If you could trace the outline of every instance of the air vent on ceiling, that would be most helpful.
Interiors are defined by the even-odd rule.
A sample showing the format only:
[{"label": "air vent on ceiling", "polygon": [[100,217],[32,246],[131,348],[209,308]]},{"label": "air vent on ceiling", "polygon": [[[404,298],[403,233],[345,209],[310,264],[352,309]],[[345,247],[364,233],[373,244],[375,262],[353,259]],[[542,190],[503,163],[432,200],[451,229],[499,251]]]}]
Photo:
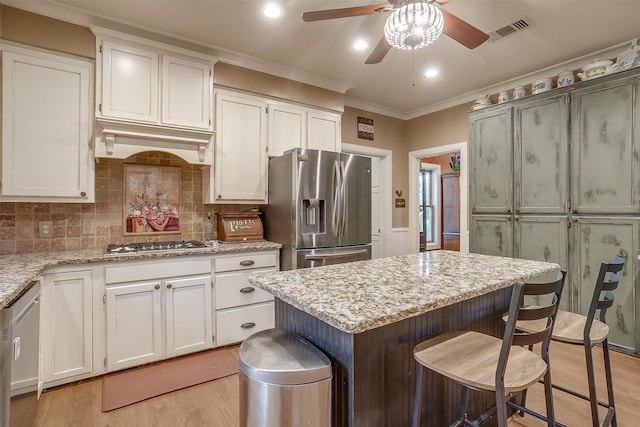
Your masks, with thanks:
[{"label": "air vent on ceiling", "polygon": [[490,38],[488,39],[491,41],[496,41],[520,31],[524,30],[528,28],[534,24],[528,17],[524,17],[509,24],[490,33],[489,34]]}]

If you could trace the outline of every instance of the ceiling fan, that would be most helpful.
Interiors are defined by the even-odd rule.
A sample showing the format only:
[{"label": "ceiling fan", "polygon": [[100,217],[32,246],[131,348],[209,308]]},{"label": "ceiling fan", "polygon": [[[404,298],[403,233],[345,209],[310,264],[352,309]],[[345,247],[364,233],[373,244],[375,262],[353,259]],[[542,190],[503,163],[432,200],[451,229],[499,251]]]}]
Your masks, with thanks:
[{"label": "ceiling fan", "polygon": [[[441,16],[435,18],[440,26],[439,30],[459,43],[470,49],[474,49],[483,43],[489,38],[487,34],[463,20],[441,8],[437,8],[430,6],[435,2],[442,6],[451,0],[427,0],[423,1],[407,0],[389,0],[389,3],[346,8],[312,11],[303,13],[302,17],[305,22],[310,22],[340,18],[379,14],[389,12],[393,13],[387,21],[385,28],[385,33],[392,17],[398,12],[406,13],[409,8],[408,14],[423,13],[426,7]],[[397,47],[401,49],[411,49],[421,47],[435,40],[440,35],[439,31],[433,39],[423,43],[423,37],[405,34],[405,46],[392,45],[384,34],[367,59],[364,64],[375,64],[381,62],[392,47]],[[412,12],[417,10],[421,8],[419,12]]]}]

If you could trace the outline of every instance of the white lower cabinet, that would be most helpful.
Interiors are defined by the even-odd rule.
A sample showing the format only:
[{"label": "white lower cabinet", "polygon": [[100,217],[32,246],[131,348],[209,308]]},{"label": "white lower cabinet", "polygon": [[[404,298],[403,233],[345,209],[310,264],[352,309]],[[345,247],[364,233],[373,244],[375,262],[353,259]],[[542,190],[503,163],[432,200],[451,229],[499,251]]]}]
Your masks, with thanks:
[{"label": "white lower cabinet", "polygon": [[160,263],[156,261],[108,267],[105,274],[106,280],[105,294],[106,314],[106,365],[108,372],[211,348],[213,341],[212,326],[211,285],[211,257],[196,259],[188,258]]},{"label": "white lower cabinet", "polygon": [[274,327],[274,309],[273,296],[249,283],[248,278],[252,274],[263,272],[273,272],[278,271],[279,261],[279,252],[258,252],[221,256],[217,256],[214,260],[214,288],[216,332],[214,346],[222,346],[242,341],[254,333]]},{"label": "white lower cabinet", "polygon": [[93,342],[93,317],[94,313],[93,274],[91,270],[62,272],[48,272],[43,275],[43,281],[41,301],[42,370],[40,377],[46,386],[67,382],[91,375],[94,369],[93,356],[94,349]]}]

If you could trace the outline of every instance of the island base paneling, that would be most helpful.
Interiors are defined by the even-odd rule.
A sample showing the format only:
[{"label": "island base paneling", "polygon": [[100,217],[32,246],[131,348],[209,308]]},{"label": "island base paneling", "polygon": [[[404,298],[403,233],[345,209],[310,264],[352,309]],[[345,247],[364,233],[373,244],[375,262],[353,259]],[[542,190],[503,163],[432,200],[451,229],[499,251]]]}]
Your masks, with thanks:
[{"label": "island base paneling", "polygon": [[[355,334],[344,332],[278,299],[275,300],[276,326],[299,334],[323,351],[331,360],[333,373],[332,394],[332,426],[410,426],[414,402],[416,362],[413,357],[413,347],[429,337],[448,331],[459,330],[472,330],[502,337],[504,327],[500,316],[508,310],[511,288],[506,288],[361,333]],[[432,372],[428,372],[425,393],[427,404],[423,405],[422,426],[448,425],[458,418],[461,387],[455,383]],[[468,396],[467,412],[471,419],[493,405],[495,401],[492,395],[472,391]],[[493,419],[483,425],[492,425]]]}]

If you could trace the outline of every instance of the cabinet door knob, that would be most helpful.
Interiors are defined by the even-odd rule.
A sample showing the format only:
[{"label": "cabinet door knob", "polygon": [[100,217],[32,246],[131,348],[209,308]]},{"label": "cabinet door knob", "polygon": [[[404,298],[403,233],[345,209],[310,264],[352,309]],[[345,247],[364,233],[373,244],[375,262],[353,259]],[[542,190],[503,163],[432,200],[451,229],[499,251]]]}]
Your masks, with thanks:
[{"label": "cabinet door knob", "polygon": [[246,322],[248,323],[243,323],[241,326],[242,329],[250,329],[256,326],[257,325],[253,322]]},{"label": "cabinet door knob", "polygon": [[86,197],[86,192],[83,191],[80,193],[81,197]]},{"label": "cabinet door knob", "polygon": [[167,288],[170,289],[172,288],[172,284],[168,283],[170,284],[167,284]]},{"label": "cabinet door knob", "polygon": [[160,285],[158,284],[156,284],[154,288],[157,290],[160,289]]},{"label": "cabinet door knob", "polygon": [[251,260],[244,260],[239,263],[241,267],[242,266],[250,266],[255,264],[255,261]]},{"label": "cabinet door knob", "polygon": [[218,194],[217,197],[219,199],[223,198],[222,197],[221,194]]},{"label": "cabinet door knob", "polygon": [[255,291],[255,288],[251,287],[245,287],[239,290],[241,291],[239,292],[244,293],[251,293]]}]

